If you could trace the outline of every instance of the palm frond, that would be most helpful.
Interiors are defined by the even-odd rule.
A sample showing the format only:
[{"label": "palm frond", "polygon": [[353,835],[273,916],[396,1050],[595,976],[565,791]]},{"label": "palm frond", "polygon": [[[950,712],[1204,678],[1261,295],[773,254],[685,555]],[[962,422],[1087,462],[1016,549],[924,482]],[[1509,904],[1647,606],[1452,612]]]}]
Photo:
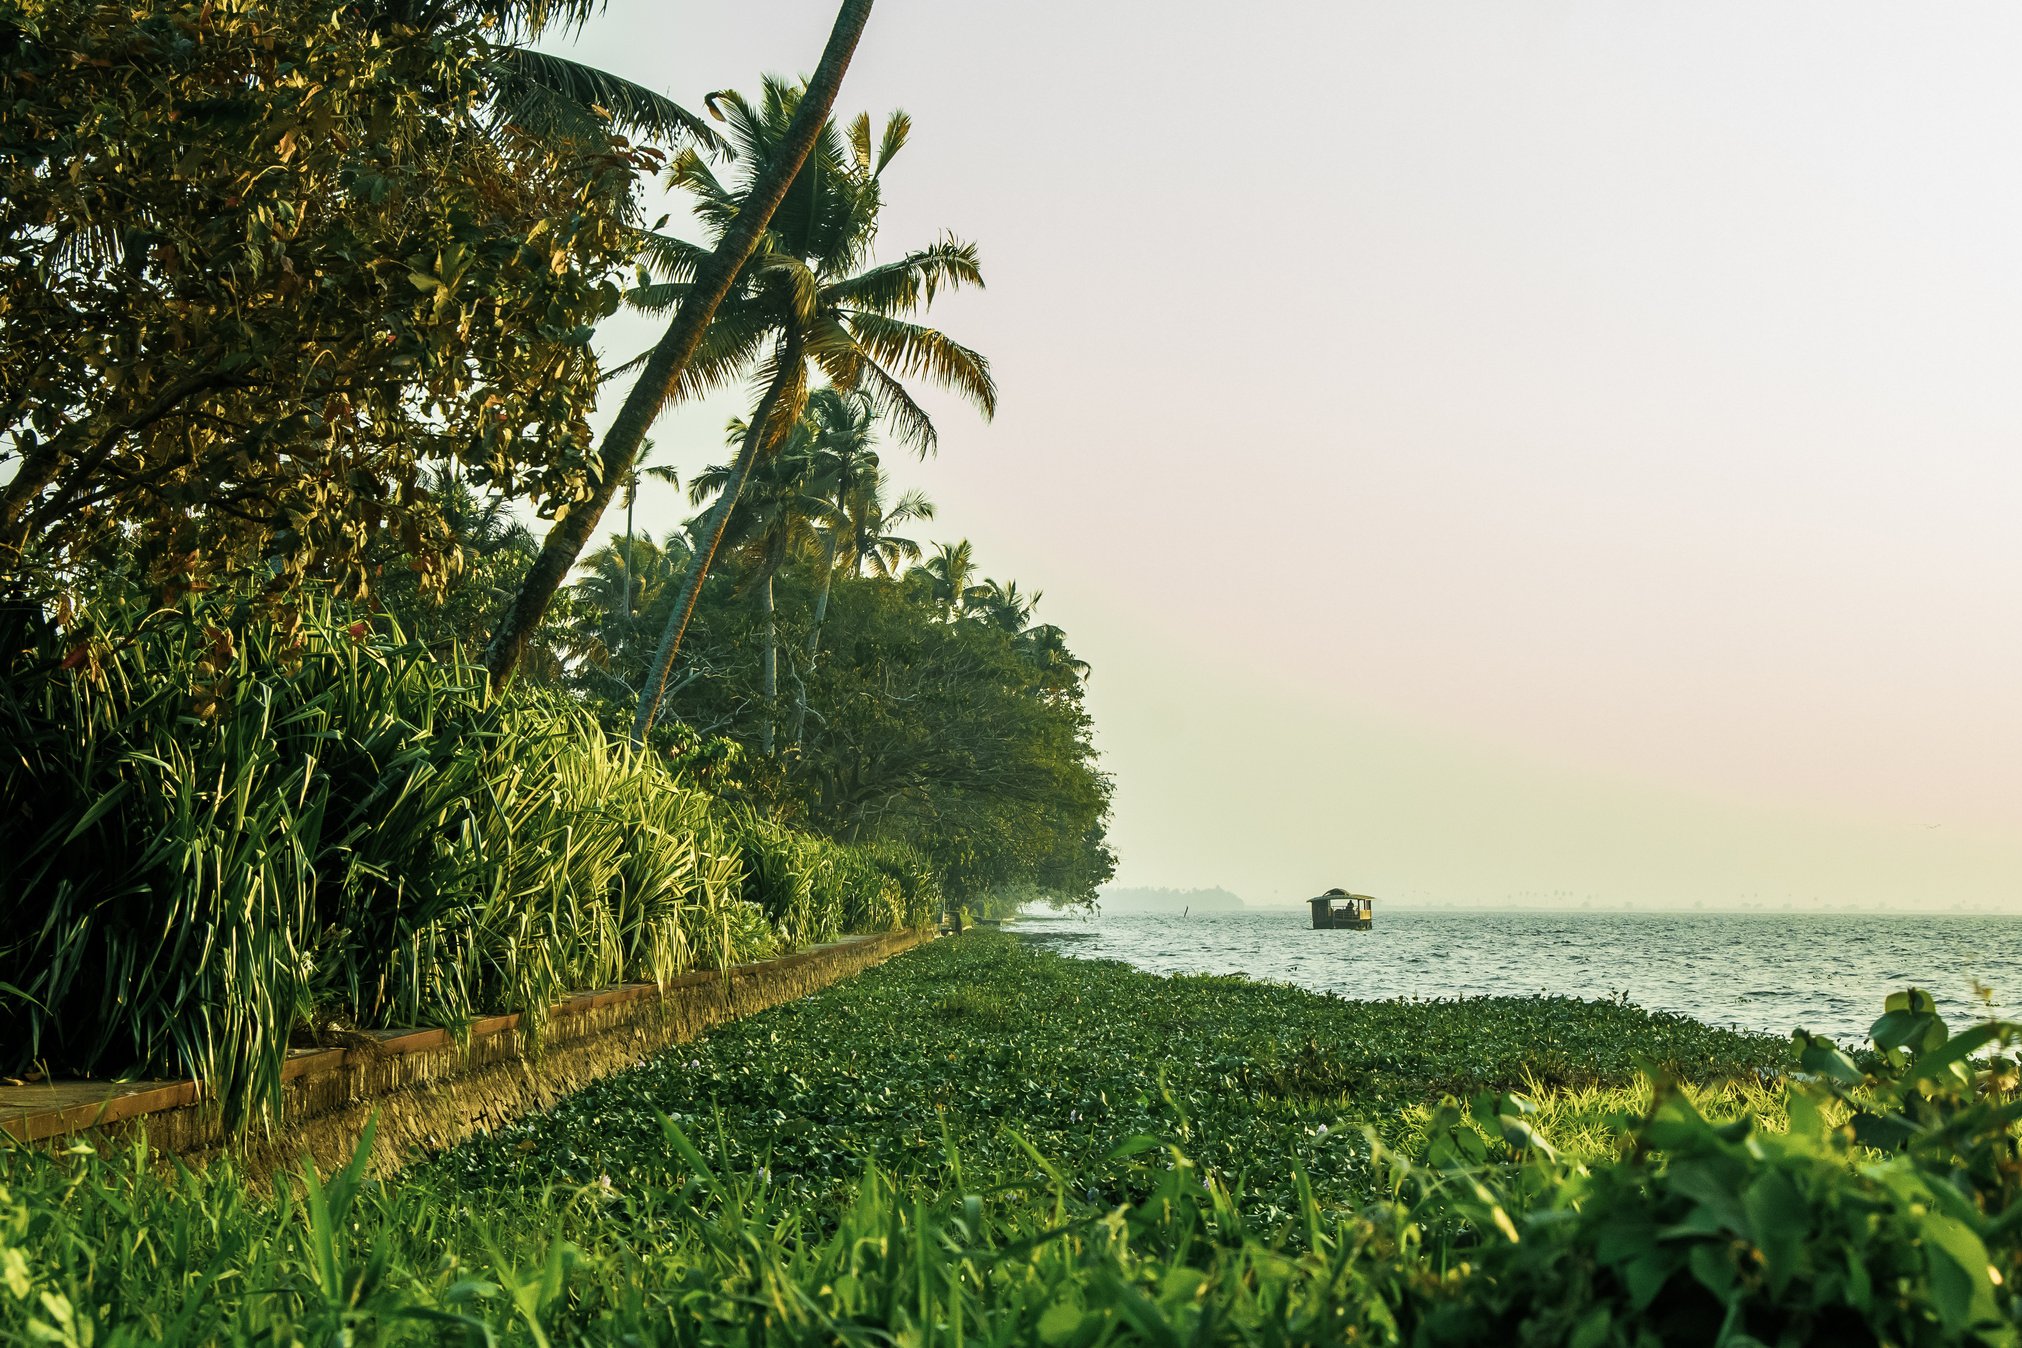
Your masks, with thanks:
[{"label": "palm frond", "polygon": [[690,140],[718,154],[729,150],[725,141],[707,122],[672,100],[640,84],[589,65],[524,46],[511,46],[494,53],[494,79],[502,109],[522,109],[527,116],[553,118],[571,108],[595,118],[599,113],[612,128],[633,137],[652,140],[671,147]]},{"label": "palm frond", "polygon": [[816,275],[803,260],[783,251],[764,250],[747,267],[753,286],[775,286],[790,301],[792,315],[802,324],[811,321],[819,308],[821,289]]},{"label": "palm frond", "polygon": [[872,399],[880,417],[891,426],[896,437],[903,445],[924,457],[937,449],[938,435],[929,415],[912,397],[901,382],[874,360],[861,356],[856,363],[858,381]]},{"label": "palm frond", "polygon": [[997,391],[986,358],[934,329],[878,314],[856,311],[845,316],[852,334],[869,359],[902,375],[923,378],[962,395],[977,406],[986,419],[994,415]]},{"label": "palm frond", "polygon": [[881,174],[890,161],[904,146],[909,138],[912,127],[912,121],[909,115],[902,111],[896,110],[889,115],[880,144],[877,160],[872,170],[874,174]]},{"label": "palm frond", "polygon": [[850,124],[847,137],[854,161],[859,170],[868,173],[872,168],[871,125],[868,113],[860,113]]},{"label": "palm frond", "polygon": [[690,281],[703,260],[711,254],[709,249],[682,239],[653,230],[638,230],[636,238],[636,255],[641,264],[650,268],[655,281],[661,283]]},{"label": "palm frond", "polygon": [[751,369],[774,327],[763,313],[747,306],[720,308],[670,397],[670,401],[686,401],[731,384]]},{"label": "palm frond", "polygon": [[943,285],[952,290],[964,285],[984,287],[976,247],[948,236],[935,244],[823,288],[823,302],[891,315],[915,312],[930,305]]},{"label": "palm frond", "polygon": [[910,489],[902,494],[890,509],[884,513],[882,523],[886,525],[898,524],[915,520],[929,521],[935,518],[936,507],[921,489]]}]

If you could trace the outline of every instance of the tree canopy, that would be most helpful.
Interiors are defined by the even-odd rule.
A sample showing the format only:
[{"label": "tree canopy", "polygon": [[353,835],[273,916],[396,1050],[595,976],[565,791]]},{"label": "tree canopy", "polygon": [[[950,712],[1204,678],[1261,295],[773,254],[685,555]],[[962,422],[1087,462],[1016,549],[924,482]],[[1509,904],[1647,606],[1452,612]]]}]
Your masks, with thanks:
[{"label": "tree canopy", "polygon": [[[355,593],[369,589],[368,552],[388,532],[425,573],[448,563],[449,528],[424,475],[429,466],[457,465],[478,483],[537,507],[581,492],[599,371],[589,338],[620,300],[613,272],[634,254],[633,179],[659,157],[609,133],[544,135],[506,115],[540,88],[492,15],[450,6],[421,23],[387,10],[350,11],[285,0],[263,5],[100,5],[71,0],[11,0],[0,14],[0,432],[14,473],[0,491],[0,541],[14,569],[71,567],[108,545],[137,551],[155,577],[197,583],[246,574],[271,584],[320,575]],[[513,103],[501,103],[501,73],[513,74]]]}]

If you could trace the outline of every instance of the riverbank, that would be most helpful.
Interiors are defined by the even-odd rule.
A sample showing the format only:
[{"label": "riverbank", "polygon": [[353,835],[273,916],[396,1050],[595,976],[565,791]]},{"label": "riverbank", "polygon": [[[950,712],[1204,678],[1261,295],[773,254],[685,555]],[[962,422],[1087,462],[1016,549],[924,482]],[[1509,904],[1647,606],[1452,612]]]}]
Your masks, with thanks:
[{"label": "riverbank", "polygon": [[[1612,1204],[1670,1194],[1632,1117],[1650,1104],[1642,1064],[1700,1084],[1664,1105],[1669,1149],[1724,1148],[1730,1133],[1691,1123],[1687,1095],[1716,1117],[1754,1108],[1779,1127],[1789,1044],[1611,1003],[1525,997],[1442,1003],[1357,1003],[1234,978],[1157,978],[1114,963],[1065,960],[1007,934],[976,933],[916,950],[820,993],[736,1023],[377,1184],[356,1171],[307,1188],[290,1204],[256,1201],[222,1168],[163,1187],[129,1157],[7,1155],[0,1199],[0,1338],[91,1318],[99,1341],[317,1337],[348,1329],[361,1339],[431,1341],[489,1332],[506,1341],[859,1342],[900,1334],[909,1342],[1245,1341],[1270,1330],[1286,1339],[1463,1342],[1485,1324],[1523,1324],[1569,1307],[1601,1327],[1591,1344],[1635,1341],[1627,1305],[1572,1208],[1546,1220],[1562,1192],[1597,1193],[1575,1162],[1629,1185]],[[1794,1186],[1866,1183],[1823,1142],[1807,1141],[1785,1177],[1779,1142],[1715,1180],[1745,1197],[1763,1172]],[[1758,1247],[1714,1228],[1706,1270]],[[1888,1195],[1862,1191],[1864,1229],[1889,1234]],[[1654,1293],[1688,1295],[1697,1266],[1661,1271]],[[1506,1267],[1534,1250],[1555,1253],[1548,1270]],[[1824,1228],[1811,1237],[1821,1260],[1845,1253]]]}]

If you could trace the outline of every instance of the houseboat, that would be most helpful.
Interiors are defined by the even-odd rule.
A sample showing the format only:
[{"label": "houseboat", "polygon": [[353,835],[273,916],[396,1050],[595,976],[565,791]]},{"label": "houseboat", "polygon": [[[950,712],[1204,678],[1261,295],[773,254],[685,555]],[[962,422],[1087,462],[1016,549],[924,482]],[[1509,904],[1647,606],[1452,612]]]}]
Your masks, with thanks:
[{"label": "houseboat", "polygon": [[1321,895],[1308,900],[1312,911],[1312,927],[1317,930],[1370,930],[1373,925],[1373,900],[1372,896],[1352,894],[1338,888],[1334,888]]}]

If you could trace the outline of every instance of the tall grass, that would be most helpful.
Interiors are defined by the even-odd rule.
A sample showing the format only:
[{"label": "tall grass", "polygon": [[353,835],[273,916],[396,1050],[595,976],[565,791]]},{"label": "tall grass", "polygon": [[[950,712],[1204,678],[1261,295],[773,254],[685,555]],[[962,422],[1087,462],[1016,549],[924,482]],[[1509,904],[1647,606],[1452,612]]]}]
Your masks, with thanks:
[{"label": "tall grass", "polygon": [[559,695],[522,684],[492,697],[479,668],[432,655],[394,630],[314,603],[281,618],[210,597],[152,610],[112,593],[66,613],[15,659],[0,693],[0,917],[0,1034],[17,1070],[42,1063],[60,1072],[195,1074],[237,1113],[276,1098],[291,1034],[306,1026],[457,1025],[480,1013],[523,1012],[537,1032],[541,1013],[566,992],[624,981],[662,981],[903,916],[879,897],[864,905],[851,891],[868,870],[849,849],[727,812],[657,761],[608,740],[588,714]]}]

